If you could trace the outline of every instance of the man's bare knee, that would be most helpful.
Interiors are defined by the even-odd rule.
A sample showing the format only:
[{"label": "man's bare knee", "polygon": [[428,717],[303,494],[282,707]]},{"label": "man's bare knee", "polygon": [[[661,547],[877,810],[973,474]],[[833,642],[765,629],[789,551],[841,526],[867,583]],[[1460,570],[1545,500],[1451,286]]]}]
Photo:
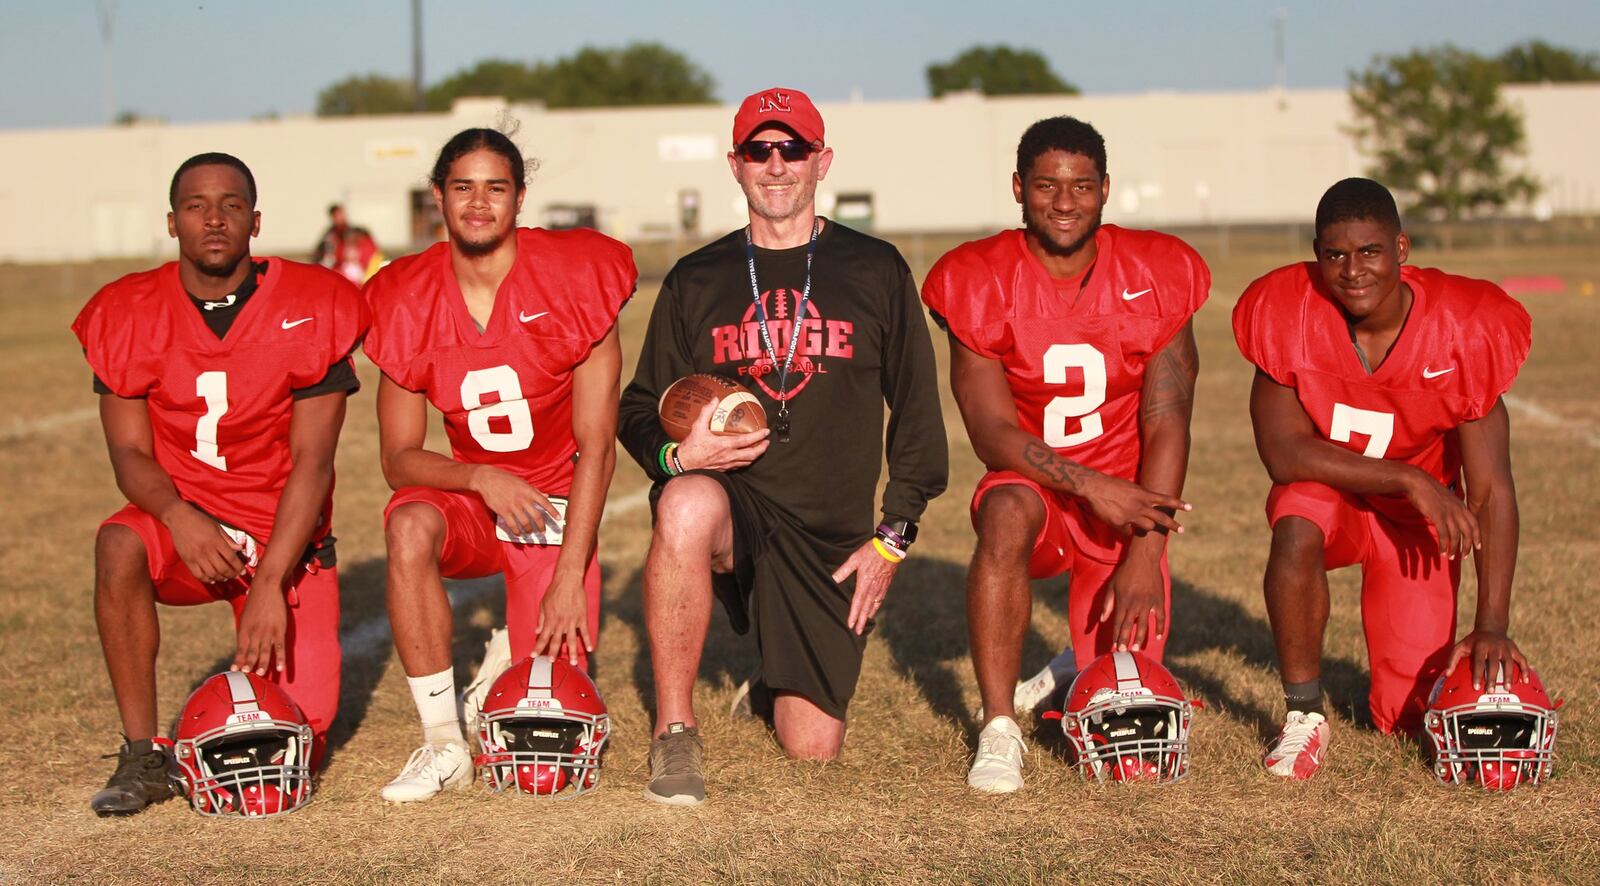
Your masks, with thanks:
[{"label": "man's bare knee", "polygon": [[119,580],[135,576],[142,577],[148,574],[148,555],[143,541],[137,533],[127,526],[116,524],[107,524],[100,528],[96,537],[95,549],[97,584],[105,586],[125,584]]},{"label": "man's bare knee", "polygon": [[720,533],[727,530],[731,514],[727,493],[716,480],[700,475],[689,475],[672,479],[667,482],[657,503],[654,533],[656,540],[672,548],[709,547]]},{"label": "man's bare knee", "polygon": [[1301,517],[1287,516],[1275,522],[1272,529],[1271,559],[1286,566],[1302,568],[1321,564],[1326,543],[1322,530],[1315,524]]},{"label": "man's bare knee", "polygon": [[994,488],[985,493],[978,507],[975,524],[978,539],[977,550],[982,554],[1010,554],[1030,550],[1044,521],[1045,513],[1044,503],[1031,488],[1015,485],[1007,485]]},{"label": "man's bare knee", "polygon": [[790,759],[821,761],[834,760],[840,753],[845,739],[846,723],[831,716],[803,695],[791,692],[779,692],[775,698],[774,729],[780,744]]},{"label": "man's bare knee", "polygon": [[419,502],[408,502],[394,509],[385,521],[385,537],[389,558],[394,561],[436,560],[442,545],[444,530],[443,516],[433,506]]}]

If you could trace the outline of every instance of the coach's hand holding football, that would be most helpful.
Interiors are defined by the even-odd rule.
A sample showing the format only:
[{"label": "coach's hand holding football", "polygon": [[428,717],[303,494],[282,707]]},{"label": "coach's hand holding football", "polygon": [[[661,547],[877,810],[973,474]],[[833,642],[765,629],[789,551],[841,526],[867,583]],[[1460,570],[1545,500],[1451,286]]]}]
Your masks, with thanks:
[{"label": "coach's hand holding football", "polygon": [[747,467],[767,451],[769,444],[770,430],[765,428],[745,434],[727,435],[710,431],[712,417],[719,404],[713,400],[702,408],[693,427],[677,449],[678,459],[685,470],[704,470],[729,471]]}]

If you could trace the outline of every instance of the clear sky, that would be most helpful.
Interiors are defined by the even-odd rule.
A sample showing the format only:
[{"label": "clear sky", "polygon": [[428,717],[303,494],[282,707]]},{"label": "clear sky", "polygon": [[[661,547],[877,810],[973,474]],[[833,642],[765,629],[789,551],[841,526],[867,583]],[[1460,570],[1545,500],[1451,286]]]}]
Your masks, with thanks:
[{"label": "clear sky", "polygon": [[[757,0],[424,0],[425,79],[430,84],[483,58],[551,60],[586,45],[615,46],[649,39],[679,50],[710,72],[723,102],[776,83],[804,89],[819,101],[925,98],[924,68],[976,44],[1003,43],[1044,53],[1057,73],[1089,93],[1259,89],[1274,83],[1273,11],[1286,9],[1287,73],[1290,87],[1343,87],[1349,70],[1365,66],[1374,55],[1447,42],[1487,54],[1532,37],[1583,51],[1600,50],[1600,3],[1595,0],[1324,0],[1317,2],[1238,0]],[[410,0],[0,0],[0,129],[95,125],[106,121],[108,89],[114,107],[178,123],[245,119],[266,113],[310,113],[320,88],[354,73],[411,76]],[[111,10],[111,42],[103,43],[98,10]]]}]

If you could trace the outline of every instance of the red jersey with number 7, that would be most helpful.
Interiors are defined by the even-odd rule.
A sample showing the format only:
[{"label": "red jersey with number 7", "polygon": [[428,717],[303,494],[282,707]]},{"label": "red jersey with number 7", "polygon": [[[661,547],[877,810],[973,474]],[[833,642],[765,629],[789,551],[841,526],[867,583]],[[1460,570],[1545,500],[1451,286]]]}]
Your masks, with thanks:
[{"label": "red jersey with number 7", "polygon": [[572,374],[615,324],[618,313],[633,293],[637,275],[629,247],[591,230],[554,231],[518,228],[516,261],[499,288],[489,322],[481,331],[469,313],[453,269],[448,243],[438,243],[421,253],[394,261],[371,279],[364,290],[374,321],[363,347],[366,353],[393,382],[410,391],[421,393],[442,413],[454,458],[465,463],[492,464],[512,472],[546,494],[569,494],[577,446],[572,430]]},{"label": "red jersey with number 7", "polygon": [[[1531,347],[1531,320],[1522,306],[1491,282],[1447,274],[1436,269],[1402,266],[1401,279],[1413,292],[1413,302],[1403,327],[1385,359],[1369,374],[1359,360],[1347,321],[1335,298],[1324,290],[1317,264],[1306,262],[1277,269],[1250,284],[1233,311],[1235,339],[1245,357],[1279,384],[1292,388],[1320,436],[1361,455],[1405,462],[1425,471],[1446,487],[1456,483],[1461,465],[1456,427],[1483,418],[1512,384]],[[1406,518],[1387,497],[1370,497],[1374,504],[1397,518]]]},{"label": "red jersey with number 7", "polygon": [[[217,519],[244,531],[265,544],[271,537],[279,497],[292,465],[288,440],[295,390],[318,384],[338,361],[347,360],[367,327],[367,314],[357,289],[343,277],[321,267],[269,257],[265,276],[222,339],[213,333],[182,286],[176,262],[121,278],[99,290],[71,325],[97,378],[119,397],[146,399],[157,461],[171,477],[180,496]],[[331,530],[331,487],[315,538]]]}]

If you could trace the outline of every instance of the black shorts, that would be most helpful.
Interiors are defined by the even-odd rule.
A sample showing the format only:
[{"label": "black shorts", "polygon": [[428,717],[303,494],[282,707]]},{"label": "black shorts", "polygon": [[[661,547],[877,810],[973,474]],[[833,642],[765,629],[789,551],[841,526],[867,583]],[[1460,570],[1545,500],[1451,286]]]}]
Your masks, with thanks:
[{"label": "black shorts", "polygon": [[[688,472],[716,479],[728,495],[733,529],[733,572],[713,575],[712,586],[736,633],[747,634],[754,625],[757,648],[761,659],[758,675],[772,690],[798,692],[835,718],[843,720],[858,680],[868,632],[857,636],[847,625],[854,587],[853,576],[840,586],[831,576],[859,545],[839,546],[816,538],[763,495],[749,488],[738,475],[708,470]],[[652,510],[663,486],[652,491]]]}]

